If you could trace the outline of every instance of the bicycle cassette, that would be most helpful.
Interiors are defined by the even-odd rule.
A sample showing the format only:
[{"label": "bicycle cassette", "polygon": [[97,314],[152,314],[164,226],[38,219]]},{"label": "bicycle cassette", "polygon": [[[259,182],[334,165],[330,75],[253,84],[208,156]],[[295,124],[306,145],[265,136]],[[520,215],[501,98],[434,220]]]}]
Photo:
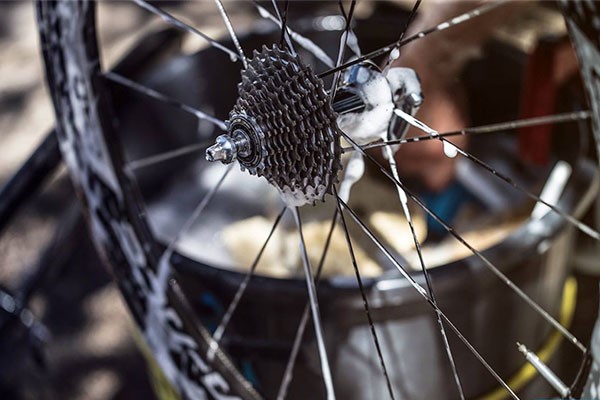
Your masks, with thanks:
[{"label": "bicycle cassette", "polygon": [[294,206],[313,204],[318,200],[323,200],[326,194],[331,194],[341,166],[340,133],[337,126],[336,117],[323,83],[308,66],[303,65],[299,57],[281,49],[276,45],[271,48],[263,47],[261,51],[255,51],[242,73],[241,81],[238,85],[239,97],[229,116],[227,133],[218,137],[215,144],[206,150],[206,160],[228,163],[237,160],[243,170],[247,170],[250,174],[264,177],[278,189],[287,205]]}]

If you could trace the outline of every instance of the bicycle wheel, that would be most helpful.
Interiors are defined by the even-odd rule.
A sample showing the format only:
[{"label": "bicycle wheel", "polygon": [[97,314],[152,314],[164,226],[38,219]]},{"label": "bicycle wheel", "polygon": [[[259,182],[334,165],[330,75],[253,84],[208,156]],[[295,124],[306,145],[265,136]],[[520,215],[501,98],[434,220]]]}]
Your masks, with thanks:
[{"label": "bicycle wheel", "polygon": [[[276,43],[277,47],[260,49],[248,62],[235,35],[226,46],[183,24],[150,3],[140,0],[136,4],[209,41],[213,46],[187,65],[179,58],[162,77],[152,73],[153,65],[143,72],[156,86],[194,68],[205,97],[188,101],[201,104],[194,108],[120,75],[103,71],[98,56],[94,2],[83,1],[38,2],[38,15],[49,88],[56,110],[61,150],[87,210],[92,236],[111,268],[145,340],[169,381],[184,398],[250,398],[294,396],[359,398],[391,396],[428,398],[481,396],[496,382],[517,398],[506,380],[523,362],[519,354],[481,353],[477,348],[496,345],[497,337],[486,336],[493,330],[503,337],[518,325],[520,340],[535,348],[542,347],[551,328],[560,330],[578,349],[586,348],[557,321],[564,278],[564,250],[571,238],[564,227],[574,226],[598,239],[598,232],[572,217],[585,202],[594,175],[587,164],[571,163],[572,178],[562,185],[565,196],[545,201],[517,180],[451,144],[444,144],[552,211],[528,220],[511,236],[485,252],[477,250],[410,190],[396,175],[365,150],[369,147],[382,147],[431,138],[449,143],[446,135],[437,134],[392,142],[359,144],[339,129],[330,101],[338,85],[328,92],[322,79],[378,55],[390,53],[419,34],[346,63],[329,61],[304,37],[281,28],[249,36],[242,44],[256,48],[256,42]],[[342,151],[360,154],[381,170],[393,189],[406,196],[467,248],[471,256],[437,269],[409,272],[397,249],[377,237],[336,191]],[[279,191],[226,167],[206,162],[189,173],[201,179],[197,202],[183,222],[169,233],[166,226],[171,218],[165,209],[145,207],[157,190],[153,183],[167,178],[180,163],[153,176],[137,173],[139,169],[207,146],[223,128],[229,132],[209,154],[209,158],[236,159],[247,171],[266,177]],[[200,121],[197,142],[136,161],[124,147],[133,139],[138,154],[157,150],[130,133],[127,116],[120,112],[126,89],[140,92],[152,100],[137,100],[142,110],[156,110],[156,100],[172,107],[162,124],[178,124],[185,132]],[[320,280],[317,291],[311,263],[304,236],[309,230],[306,213],[300,214],[296,207],[323,198],[331,200],[318,210],[330,216],[317,254],[327,254],[333,229],[338,223],[353,278],[333,275]],[[213,229],[258,214],[270,214],[273,221],[265,230],[248,272],[232,270]],[[300,246],[295,255],[306,278],[252,275],[265,248],[279,224],[297,226]],[[361,278],[356,262],[364,263],[356,240],[361,231],[371,241],[371,248],[382,252],[373,277]],[[591,112],[581,111],[510,123],[501,129],[566,121],[596,120],[594,100]],[[319,21],[335,34],[351,37],[354,2],[343,14]],[[246,71],[236,105],[208,98],[212,92],[236,100],[236,82],[214,81],[205,77],[230,76],[240,70],[240,61]],[[192,245],[203,246],[200,259],[180,242],[196,221],[203,226]],[[468,301],[477,306],[466,314],[454,297],[465,281],[478,282],[477,289],[469,285]],[[448,28],[494,8],[487,6],[424,32],[422,36]],[[510,313],[524,304],[530,306],[513,325],[499,323],[495,313]],[[408,379],[402,369],[424,365],[442,365],[428,375],[413,372]],[[303,62],[312,58],[333,66],[318,75]],[[224,334],[235,308],[244,318],[235,326],[236,336]],[[409,232],[417,250],[416,265],[425,264],[413,222]],[[309,49],[305,56],[295,56],[293,40],[300,40]],[[314,332],[301,347],[304,331],[311,316]],[[435,342],[435,350],[426,354],[408,353],[407,348],[427,349]],[[185,181],[164,197],[192,189]],[[292,101],[269,97],[281,87]],[[368,385],[355,378],[379,370]],[[394,324],[406,312],[414,317],[410,324]],[[303,359],[295,375],[290,374],[299,351]],[[522,258],[526,249],[534,249],[541,258]],[[500,130],[500,126],[471,129],[471,133]],[[488,300],[482,293],[491,289],[502,292]],[[217,2],[228,28],[232,29],[221,2]],[[543,263],[542,257],[563,259],[561,263]],[[542,281],[547,292],[541,296],[535,283]],[[516,268],[526,262],[542,265],[535,268]],[[581,53],[583,70],[592,56]],[[402,347],[386,336],[403,337]],[[280,11],[280,24],[286,27],[286,12]],[[288,208],[294,222],[281,218]],[[499,278],[502,289],[492,285],[491,280]],[[396,203],[411,222],[410,212]],[[472,314],[485,315],[474,324]],[[577,42],[577,49],[594,50]],[[349,143],[345,149],[339,142],[343,137]],[[227,124],[222,118],[233,108]],[[277,204],[278,191],[286,201]],[[590,73],[585,73],[586,83],[591,85]],[[271,315],[285,316],[275,322]],[[270,211],[279,204],[280,213]],[[519,249],[506,257],[508,249]],[[503,346],[514,348],[508,339]],[[195,118],[184,120],[185,112]],[[279,246],[290,248],[283,239]]]}]

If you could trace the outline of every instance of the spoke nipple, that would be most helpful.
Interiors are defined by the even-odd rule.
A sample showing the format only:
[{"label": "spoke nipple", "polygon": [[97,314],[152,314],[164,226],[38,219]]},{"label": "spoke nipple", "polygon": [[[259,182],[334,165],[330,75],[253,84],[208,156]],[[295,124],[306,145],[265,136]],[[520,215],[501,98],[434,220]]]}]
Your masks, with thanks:
[{"label": "spoke nipple", "polygon": [[564,398],[568,398],[570,394],[570,389],[535,353],[531,351],[523,344],[517,342],[517,346],[519,351],[524,354],[526,359],[549,384]]}]

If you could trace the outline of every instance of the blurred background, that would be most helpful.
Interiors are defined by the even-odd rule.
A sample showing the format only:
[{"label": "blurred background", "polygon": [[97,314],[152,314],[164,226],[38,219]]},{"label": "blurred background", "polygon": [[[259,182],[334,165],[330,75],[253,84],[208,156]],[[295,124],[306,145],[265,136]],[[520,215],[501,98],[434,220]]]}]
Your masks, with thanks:
[{"label": "blurred background", "polygon": [[[143,359],[134,343],[132,322],[118,291],[105,268],[99,260],[89,238],[70,182],[62,166],[46,182],[40,193],[25,204],[3,229],[0,241],[0,287],[10,292],[31,285],[42,276],[47,277],[31,300],[30,307],[40,326],[37,331],[45,343],[37,348],[37,338],[30,338],[23,331],[3,325],[3,337],[13,338],[0,345],[0,399],[112,399],[153,398]],[[46,89],[33,1],[0,1],[0,177],[0,184],[4,184],[44,139],[54,125],[54,112]],[[137,31],[135,21],[143,21],[144,14],[133,7],[122,7],[116,2],[108,2],[101,8],[111,15],[110,24],[105,26],[109,44],[107,48],[118,53],[124,49],[122,39],[129,40]],[[52,243],[59,236],[66,244],[57,250]]]}]

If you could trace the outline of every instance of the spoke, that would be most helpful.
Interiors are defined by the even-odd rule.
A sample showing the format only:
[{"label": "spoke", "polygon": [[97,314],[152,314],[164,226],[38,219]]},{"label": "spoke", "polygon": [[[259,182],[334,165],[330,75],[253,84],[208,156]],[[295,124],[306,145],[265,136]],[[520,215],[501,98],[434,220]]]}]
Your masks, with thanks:
[{"label": "spoke", "polygon": [[248,63],[238,39],[236,35],[228,15],[223,5],[221,0],[214,0],[217,6],[229,33],[232,40],[239,54],[239,56],[242,61],[244,68],[247,69],[248,67]]},{"label": "spoke", "polygon": [[133,0],[137,5],[160,17],[165,21],[170,24],[189,33],[193,34],[208,42],[212,46],[221,50],[229,55],[231,60],[235,62],[239,59],[238,55],[234,52],[221,44],[207,35],[199,31],[195,28],[183,22],[177,18],[161,9],[156,7],[145,0]]},{"label": "spoke", "polygon": [[544,200],[539,196],[524,188],[514,181],[509,177],[493,168],[475,156],[470,154],[452,143],[445,138],[440,136],[437,132],[426,125],[422,122],[417,120],[413,117],[398,109],[394,112],[410,124],[428,133],[433,137],[437,138],[444,143],[445,151],[449,151],[455,154],[458,153],[486,170],[501,180],[510,185],[531,199],[548,207],[554,212],[570,223],[582,232],[596,240],[600,240],[600,233],[594,229],[558,208],[558,207]]},{"label": "spoke", "polygon": [[169,261],[175,247],[183,235],[187,233],[206,207],[214,197],[226,178],[233,168],[234,164],[230,164],[225,171],[217,183],[212,187],[210,191],[206,193],[196,208],[184,223],[182,227],[169,243],[167,247],[161,256],[159,262],[158,280],[166,289],[166,285],[169,275],[170,269],[170,265]]},{"label": "spoke", "polygon": [[[348,37],[351,27],[352,20],[356,3],[356,0],[352,0],[348,14],[346,14],[341,0],[339,0],[339,4],[345,21],[345,25],[344,32],[341,34],[338,52],[338,56],[336,62],[336,67],[342,64],[348,39]],[[340,75],[341,75],[341,70],[335,74],[333,78],[330,93],[330,97],[332,103],[334,99],[336,94],[336,93]]]},{"label": "spoke", "polygon": [[277,14],[279,20],[279,24],[281,31],[281,35],[280,44],[283,45],[284,40],[290,52],[295,56],[296,52],[295,50],[288,31],[287,20],[288,13],[289,9],[289,0],[284,0],[284,10],[283,15],[280,11],[277,0],[272,0],[273,6]]},{"label": "spoke", "polygon": [[519,398],[505,381],[499,375],[452,322],[438,306],[434,303],[425,290],[394,257],[389,251],[376,237],[372,232],[360,219],[356,214],[343,200],[338,197],[338,201],[342,204],[343,210],[347,211],[363,231],[384,254],[395,266],[404,278],[408,280],[411,285],[443,319],[446,324],[466,346],[467,348],[480,362],[497,381],[501,385],[504,387],[513,399],[519,400]]},{"label": "spoke", "polygon": [[313,278],[302,229],[302,224],[298,208],[293,208],[294,216],[297,226],[300,239],[300,247],[308,292],[310,305],[314,328],[320,359],[322,373],[328,400],[334,400],[335,396],[332,377],[324,341],[320,317],[319,307],[316,290],[315,282]]},{"label": "spoke", "polygon": [[[424,135],[394,140],[373,142],[360,146],[364,150],[369,149],[394,145],[437,139],[441,138],[465,135],[473,135],[495,133],[527,127],[531,127],[552,124],[565,123],[586,120],[591,118],[592,114],[590,111],[578,111],[546,116],[511,121],[468,128],[460,130],[442,133],[438,133],[434,136],[430,135]],[[343,149],[345,151],[354,151],[354,147],[350,146]]]},{"label": "spoke", "polygon": [[304,333],[310,317],[310,306],[308,303],[304,309],[296,334],[290,354],[278,393],[276,399],[279,400],[285,400],[293,375],[295,365],[302,341]]},{"label": "spoke", "polygon": [[[411,213],[408,204],[408,199],[402,187],[396,186],[399,198],[404,214],[409,226],[417,252],[422,272],[425,278],[428,293],[433,303],[437,308],[437,302],[435,294],[428,270],[426,266],[423,258],[421,245],[415,230]],[[436,308],[437,320],[444,344],[447,356],[451,366],[456,386],[461,400],[465,399],[464,393],[456,365],[443,322],[442,318]],[[386,147],[384,154],[390,165],[390,169],[395,179],[400,180],[397,167],[396,161],[391,147]]]},{"label": "spoke", "polygon": [[386,72],[391,65],[400,55],[399,43],[401,43],[410,25],[413,21],[416,16],[417,12],[422,0],[416,0],[414,4],[408,19],[396,43],[398,44],[389,52],[387,60],[382,70]]},{"label": "spoke", "polygon": [[[293,30],[288,25],[287,30],[292,40],[312,54],[329,68],[334,68],[334,62],[318,45],[311,40],[301,35]],[[262,18],[268,19],[274,22],[280,27],[282,27],[282,23],[267,10],[255,1],[254,4]]]},{"label": "spoke", "polygon": [[338,200],[337,201],[338,213],[339,213],[348,249],[361,295],[365,312],[370,328],[371,334],[379,360],[387,385],[389,395],[392,400],[395,399],[391,383],[379,341],[374,323],[371,314],[368,301],[358,267],[351,240],[346,223],[337,192],[334,187],[334,194]]},{"label": "spoke", "polygon": [[[516,189],[531,199],[546,206],[582,232],[596,240],[600,240],[600,233],[588,225],[582,222],[559,208],[519,185],[509,177],[498,171],[493,168],[478,158],[468,153],[452,143],[452,145],[458,153],[475,163],[503,181]],[[447,140],[442,138],[441,140],[445,141],[450,144]]]},{"label": "spoke", "polygon": [[421,121],[417,119],[411,115],[398,108],[394,109],[394,113],[401,118],[407,122],[411,125],[421,130],[431,136],[437,138],[439,137],[439,132],[430,127]]},{"label": "spoke", "polygon": [[[307,303],[304,309],[296,334],[293,345],[286,367],[278,393],[277,400],[283,400],[286,398],[287,392],[293,376],[293,372],[295,364],[300,348],[305,330],[309,320],[310,312],[310,303]],[[337,224],[338,216],[338,210],[335,209],[330,228],[328,233],[315,276],[315,284],[319,281],[324,264],[329,248],[334,230]]]},{"label": "spoke", "polygon": [[[358,39],[350,23],[347,32],[348,37],[346,41],[346,45],[352,50],[357,57],[361,57],[362,53],[359,46]],[[347,15],[345,8],[343,4],[343,0],[338,0],[339,5],[343,18],[347,21],[352,20],[352,16],[350,16],[353,12],[352,8],[355,6],[351,6],[351,11]]]},{"label": "spoke", "polygon": [[106,72],[104,77],[114,82],[134,90],[145,95],[173,106],[193,115],[199,119],[209,121],[221,129],[226,131],[226,124],[222,121],[190,106],[182,103],[152,89],[144,85],[140,84],[121,75],[111,72]]},{"label": "spoke", "polygon": [[270,231],[259,252],[255,258],[250,268],[246,274],[243,281],[240,284],[234,296],[234,297],[214,333],[210,342],[207,358],[209,361],[213,361],[219,346],[219,344],[232,317],[236,310],[258,265],[267,246],[288,207],[284,207],[276,219]]},{"label": "spoke", "polygon": [[409,197],[414,201],[429,215],[437,222],[442,225],[444,229],[475,255],[479,259],[483,262],[483,264],[510,288],[545,320],[560,332],[573,344],[583,352],[587,351],[586,347],[572,334],[553,317],[525,293],[480,252],[472,246],[442,219],[411,192],[399,181],[392,176],[375,158],[359,147],[353,139],[342,131],[344,138],[373,163],[389,179],[404,190]]},{"label": "spoke", "polygon": [[505,0],[499,0],[485,4],[469,12],[460,15],[426,30],[422,31],[403,40],[394,42],[388,45],[346,63],[324,72],[318,75],[321,79],[324,77],[365,61],[388,53],[395,49],[398,49],[409,43],[426,36],[432,33],[444,30],[465,22],[488,12],[505,3]]},{"label": "spoke", "polygon": [[284,40],[285,40],[287,24],[287,16],[289,5],[289,0],[284,0],[284,11],[283,16],[279,8],[278,1],[279,0],[272,0],[272,3],[274,8],[281,23],[281,32],[280,45],[283,45]]},{"label": "spoke", "polygon": [[214,142],[212,140],[199,143],[193,144],[176,149],[129,162],[123,167],[129,171],[131,171],[146,167],[177,158],[198,151],[203,150]]}]

